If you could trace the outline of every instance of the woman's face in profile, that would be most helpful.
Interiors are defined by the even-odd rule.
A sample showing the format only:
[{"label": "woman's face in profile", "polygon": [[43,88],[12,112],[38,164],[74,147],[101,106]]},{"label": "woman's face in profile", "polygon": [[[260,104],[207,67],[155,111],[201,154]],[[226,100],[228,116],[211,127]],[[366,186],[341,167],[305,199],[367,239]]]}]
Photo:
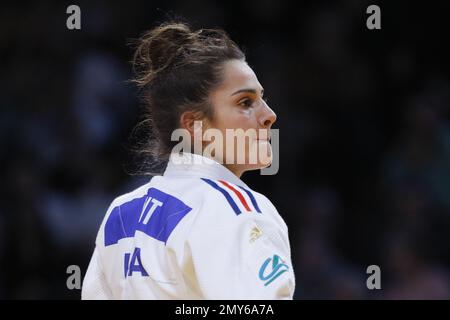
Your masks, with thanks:
[{"label": "woman's face in profile", "polygon": [[[224,64],[223,82],[209,94],[210,101],[214,109],[214,114],[212,120],[204,121],[203,129],[214,128],[221,131],[225,142],[223,155],[215,154],[217,159],[238,176],[247,171],[266,167],[271,164],[272,154],[272,148],[269,141],[270,137],[269,129],[276,120],[276,115],[263,98],[264,91],[255,74],[246,62],[238,60],[230,60]],[[239,141],[244,141],[244,146],[240,145]]]}]

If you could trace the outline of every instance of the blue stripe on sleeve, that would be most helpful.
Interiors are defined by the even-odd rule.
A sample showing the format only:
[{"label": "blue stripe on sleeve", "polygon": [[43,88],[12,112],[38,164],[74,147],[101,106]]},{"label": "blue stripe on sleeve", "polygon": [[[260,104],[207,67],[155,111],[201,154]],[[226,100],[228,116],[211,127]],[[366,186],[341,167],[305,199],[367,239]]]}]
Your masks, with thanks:
[{"label": "blue stripe on sleeve", "polygon": [[240,188],[248,195],[253,205],[258,213],[261,213],[261,210],[260,210],[255,198],[252,193],[248,190],[240,186],[237,186]]},{"label": "blue stripe on sleeve", "polygon": [[223,194],[226,199],[230,205],[233,209],[236,215],[238,215],[242,212],[241,211],[227,191],[226,191],[214,182],[212,180],[204,178],[201,178],[201,179],[214,188]]}]

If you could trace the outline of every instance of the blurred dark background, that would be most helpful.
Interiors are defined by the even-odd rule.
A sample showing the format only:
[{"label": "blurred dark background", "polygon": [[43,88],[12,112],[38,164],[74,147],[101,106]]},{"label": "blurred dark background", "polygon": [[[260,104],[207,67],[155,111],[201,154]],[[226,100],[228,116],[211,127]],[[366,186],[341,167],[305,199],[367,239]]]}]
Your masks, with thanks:
[{"label": "blurred dark background", "polygon": [[[132,77],[130,64],[132,49],[126,43],[167,18],[180,16],[196,27],[222,27],[243,47],[269,98],[269,104],[279,116],[275,127],[280,129],[280,171],[274,176],[262,176],[257,172],[246,173],[243,178],[248,184],[271,199],[289,226],[297,288],[295,299],[450,299],[450,81],[448,8],[441,2],[382,1],[292,2],[262,0],[213,2],[205,0],[172,1],[97,1],[2,3],[0,11],[0,153],[1,168],[0,205],[0,299],[79,299],[80,291],[66,289],[67,265],[79,265],[84,276],[92,252],[99,224],[113,198],[146,182],[148,178],[129,175],[130,155],[130,134],[142,111],[135,88],[126,81]],[[75,3],[81,7],[81,30],[70,31],[66,27],[66,7]],[[381,30],[367,30],[366,7],[375,3],[381,7]],[[373,263],[381,268],[381,290],[368,290],[366,268]]]}]

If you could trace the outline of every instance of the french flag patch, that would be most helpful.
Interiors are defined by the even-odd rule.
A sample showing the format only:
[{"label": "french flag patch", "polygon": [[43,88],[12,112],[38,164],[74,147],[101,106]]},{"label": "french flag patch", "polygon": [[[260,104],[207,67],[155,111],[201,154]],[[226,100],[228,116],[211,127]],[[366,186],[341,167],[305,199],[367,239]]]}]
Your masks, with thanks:
[{"label": "french flag patch", "polygon": [[223,195],[234,211],[238,215],[244,212],[255,212],[261,213],[261,211],[252,192],[243,187],[234,185],[230,183],[223,180],[214,180],[216,181],[204,178],[200,178],[205,182],[218,191]]}]

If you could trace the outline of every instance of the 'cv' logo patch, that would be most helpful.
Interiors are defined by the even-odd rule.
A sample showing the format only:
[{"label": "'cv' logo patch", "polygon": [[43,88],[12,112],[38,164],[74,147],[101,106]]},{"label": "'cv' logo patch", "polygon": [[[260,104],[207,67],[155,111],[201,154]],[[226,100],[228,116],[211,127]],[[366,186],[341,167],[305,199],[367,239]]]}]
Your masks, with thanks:
[{"label": "'cv' logo patch", "polygon": [[[264,285],[265,286],[267,286],[280,276],[282,274],[288,271],[289,268],[279,256],[275,254],[272,258],[267,258],[262,265],[259,271],[259,277],[262,281],[266,281]],[[271,267],[272,271],[271,271],[267,274],[266,275],[266,270],[270,264],[270,262],[272,262]]]}]

